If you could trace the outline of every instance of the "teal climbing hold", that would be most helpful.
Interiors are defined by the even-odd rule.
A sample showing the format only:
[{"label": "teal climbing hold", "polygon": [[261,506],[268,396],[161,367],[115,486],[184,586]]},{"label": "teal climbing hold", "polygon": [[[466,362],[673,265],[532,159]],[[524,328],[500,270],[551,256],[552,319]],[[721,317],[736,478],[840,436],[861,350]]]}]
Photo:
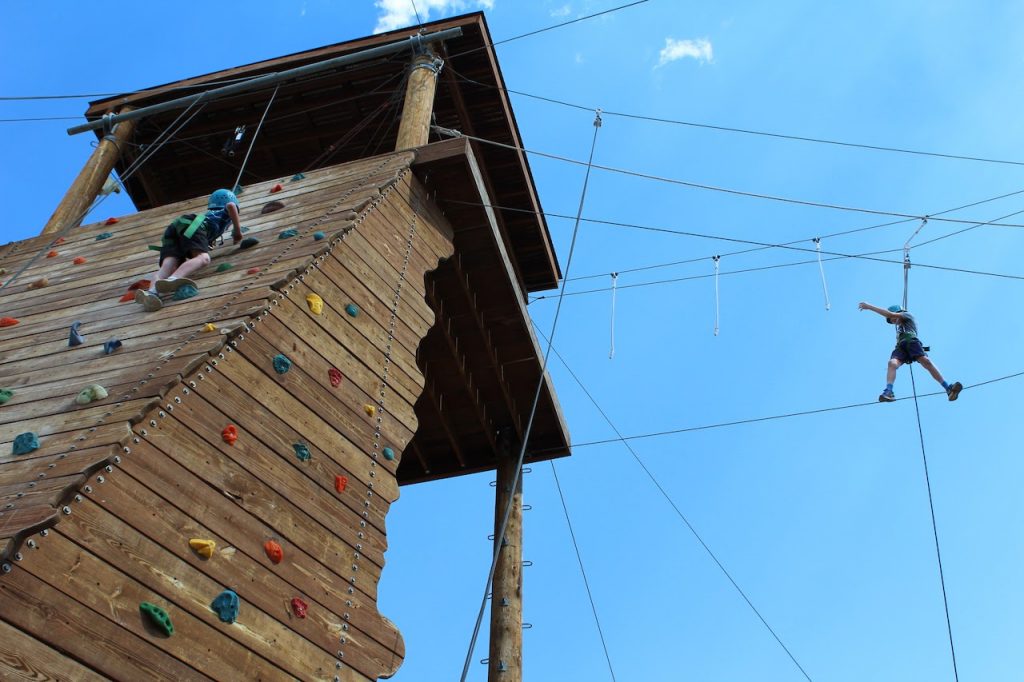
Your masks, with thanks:
[{"label": "teal climbing hold", "polygon": [[14,393],[12,390],[6,389],[0,389],[0,405],[1,405],[7,402],[13,397]]},{"label": "teal climbing hold", "polygon": [[301,461],[309,461],[311,458],[311,454],[307,445],[303,443],[294,443],[293,447],[296,457]]},{"label": "teal climbing hold", "polygon": [[183,285],[177,289],[173,296],[174,300],[185,300],[195,296],[198,294],[198,290],[195,286],[189,285]]},{"label": "teal climbing hold", "polygon": [[259,239],[252,237],[247,237],[241,241],[239,245],[239,249],[244,250],[252,247],[259,244]]},{"label": "teal climbing hold", "polygon": [[292,365],[291,360],[282,354],[278,354],[273,359],[273,367],[278,374],[283,374],[289,371]]},{"label": "teal climbing hold", "polygon": [[295,237],[298,235],[298,231],[295,229],[286,229],[279,234],[278,239],[285,239]]},{"label": "teal climbing hold", "polygon": [[395,454],[392,448],[388,447],[384,447],[382,451],[384,458],[390,461],[395,460]]},{"label": "teal climbing hold", "polygon": [[114,234],[109,232],[105,232],[97,235],[95,238],[96,241],[105,240],[111,238]]},{"label": "teal climbing hold", "polygon": [[12,454],[17,455],[27,454],[37,450],[40,446],[39,440],[37,434],[33,432],[25,432],[17,436],[14,440]]},{"label": "teal climbing hold", "polygon": [[359,312],[359,307],[352,303],[350,303],[345,306],[345,311],[349,316],[354,317],[358,316]]},{"label": "teal climbing hold", "polygon": [[297,181],[305,179],[305,175],[301,172],[299,172],[294,175],[291,179],[291,181]]},{"label": "teal climbing hold", "polygon": [[313,235],[314,241],[318,241],[322,240],[326,238],[326,234],[322,231],[316,231]]},{"label": "teal climbing hold", "polygon": [[142,602],[139,607],[141,613],[147,617],[151,623],[163,632],[167,636],[171,636],[174,632],[174,628],[169,616],[165,610],[160,607],[148,602]]},{"label": "teal climbing hold", "polygon": [[232,269],[235,266],[231,263],[224,262],[218,265],[215,272],[224,272]]},{"label": "teal climbing hold", "polygon": [[237,618],[239,607],[239,597],[233,590],[227,589],[217,596],[211,604],[211,608],[218,616],[221,621],[227,623],[234,623]]}]

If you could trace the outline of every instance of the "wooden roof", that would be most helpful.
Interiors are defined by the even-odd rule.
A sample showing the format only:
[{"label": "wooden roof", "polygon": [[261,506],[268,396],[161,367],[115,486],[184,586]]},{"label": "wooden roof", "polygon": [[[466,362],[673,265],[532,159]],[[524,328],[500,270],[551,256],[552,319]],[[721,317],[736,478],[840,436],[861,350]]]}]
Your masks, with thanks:
[{"label": "wooden roof", "polygon": [[[241,183],[247,185],[314,167],[347,161],[394,149],[409,55],[401,54],[331,71],[281,86],[270,110]],[[141,210],[185,199],[234,182],[245,147],[233,157],[223,156],[222,149],[238,125],[247,125],[246,146],[272,92],[267,90],[207,103],[177,136],[155,153],[127,183],[128,192]],[[460,26],[464,35],[438,47],[445,64],[439,80],[434,109],[435,124],[518,147],[523,146],[483,13],[475,13],[423,25],[427,33]],[[530,292],[555,287],[561,274],[525,153],[491,146],[476,151],[482,173],[497,204],[527,211],[508,211],[496,219],[511,263],[521,287]],[[331,45],[93,102],[85,114],[90,120],[125,106],[140,107],[176,98],[224,82],[279,71],[405,39],[420,30],[410,28]],[[178,110],[142,119],[133,145],[117,167],[122,171],[179,116]]]}]

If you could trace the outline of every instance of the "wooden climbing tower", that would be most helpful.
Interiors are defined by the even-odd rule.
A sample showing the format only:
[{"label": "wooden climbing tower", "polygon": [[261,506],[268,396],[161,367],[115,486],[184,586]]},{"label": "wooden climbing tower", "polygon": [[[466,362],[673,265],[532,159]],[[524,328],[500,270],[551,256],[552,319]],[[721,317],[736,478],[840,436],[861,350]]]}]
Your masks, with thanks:
[{"label": "wooden climbing tower", "polygon": [[[0,566],[0,677],[33,672],[56,679],[277,679],[374,680],[395,674],[405,654],[400,630],[377,610],[377,587],[384,565],[387,514],[400,486],[493,469],[506,482],[538,382],[544,383],[526,462],[568,455],[569,437],[525,309],[525,293],[554,287],[560,274],[525,156],[515,151],[479,148],[464,139],[437,141],[424,124],[399,138],[398,126],[359,125],[376,115],[431,116],[439,125],[522,146],[483,16],[473,14],[424,26],[428,33],[460,28],[458,38],[282,83],[241,182],[241,216],[251,247],[220,246],[197,279],[198,293],[149,314],[131,299],[156,264],[149,246],[175,216],[204,210],[207,193],[234,180],[220,148],[238,126],[255,127],[266,105],[266,90],[209,101],[187,127],[190,145],[163,144],[126,184],[140,212],[78,227],[73,207],[99,190],[93,174],[84,173],[41,236],[0,247]],[[171,101],[187,86],[210,89],[214,83],[285,70],[412,38],[412,30],[377,35],[91,103],[85,119]],[[123,172],[181,111],[141,116],[104,145],[104,161]],[[435,64],[432,105],[411,114],[405,85],[411,64]],[[505,611],[493,669],[520,670],[517,617]],[[505,574],[518,581],[518,522],[506,534]]]}]

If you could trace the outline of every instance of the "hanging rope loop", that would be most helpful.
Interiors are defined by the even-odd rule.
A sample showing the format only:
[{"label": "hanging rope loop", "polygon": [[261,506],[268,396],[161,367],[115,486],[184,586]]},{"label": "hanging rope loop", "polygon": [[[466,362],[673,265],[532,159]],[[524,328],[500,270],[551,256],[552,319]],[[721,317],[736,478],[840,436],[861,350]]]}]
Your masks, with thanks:
[{"label": "hanging rope loop", "polygon": [[824,294],[825,300],[825,307],[826,311],[830,311],[830,300],[821,255],[821,238],[816,236],[813,240],[815,246]]},{"label": "hanging rope loop", "polygon": [[715,289],[715,315],[714,336],[718,337],[719,333],[719,269],[720,255],[713,256]]},{"label": "hanging rope loop", "polygon": [[611,304],[610,327],[610,344],[609,359],[613,359],[615,351],[615,320],[616,302],[617,282],[618,272],[610,272],[611,280]]}]

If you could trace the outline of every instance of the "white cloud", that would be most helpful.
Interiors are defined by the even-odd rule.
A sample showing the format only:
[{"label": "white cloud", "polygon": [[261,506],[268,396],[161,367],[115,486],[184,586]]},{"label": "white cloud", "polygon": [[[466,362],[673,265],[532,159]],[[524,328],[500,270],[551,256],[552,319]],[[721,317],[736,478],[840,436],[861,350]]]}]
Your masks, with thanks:
[{"label": "white cloud", "polygon": [[381,13],[374,31],[375,34],[409,26],[414,26],[418,23],[416,13],[418,9],[420,19],[424,22],[429,21],[432,13],[442,16],[465,12],[480,9],[488,10],[493,9],[494,0],[375,0],[375,5]]},{"label": "white cloud", "polygon": [[560,18],[567,17],[571,12],[571,7],[568,3],[558,8],[552,9],[549,13],[551,17],[556,18]]},{"label": "white cloud", "polygon": [[665,47],[660,51],[659,60],[656,68],[683,58],[693,58],[703,63],[713,61],[712,43],[706,38],[702,38],[691,40],[677,40],[667,37]]}]

